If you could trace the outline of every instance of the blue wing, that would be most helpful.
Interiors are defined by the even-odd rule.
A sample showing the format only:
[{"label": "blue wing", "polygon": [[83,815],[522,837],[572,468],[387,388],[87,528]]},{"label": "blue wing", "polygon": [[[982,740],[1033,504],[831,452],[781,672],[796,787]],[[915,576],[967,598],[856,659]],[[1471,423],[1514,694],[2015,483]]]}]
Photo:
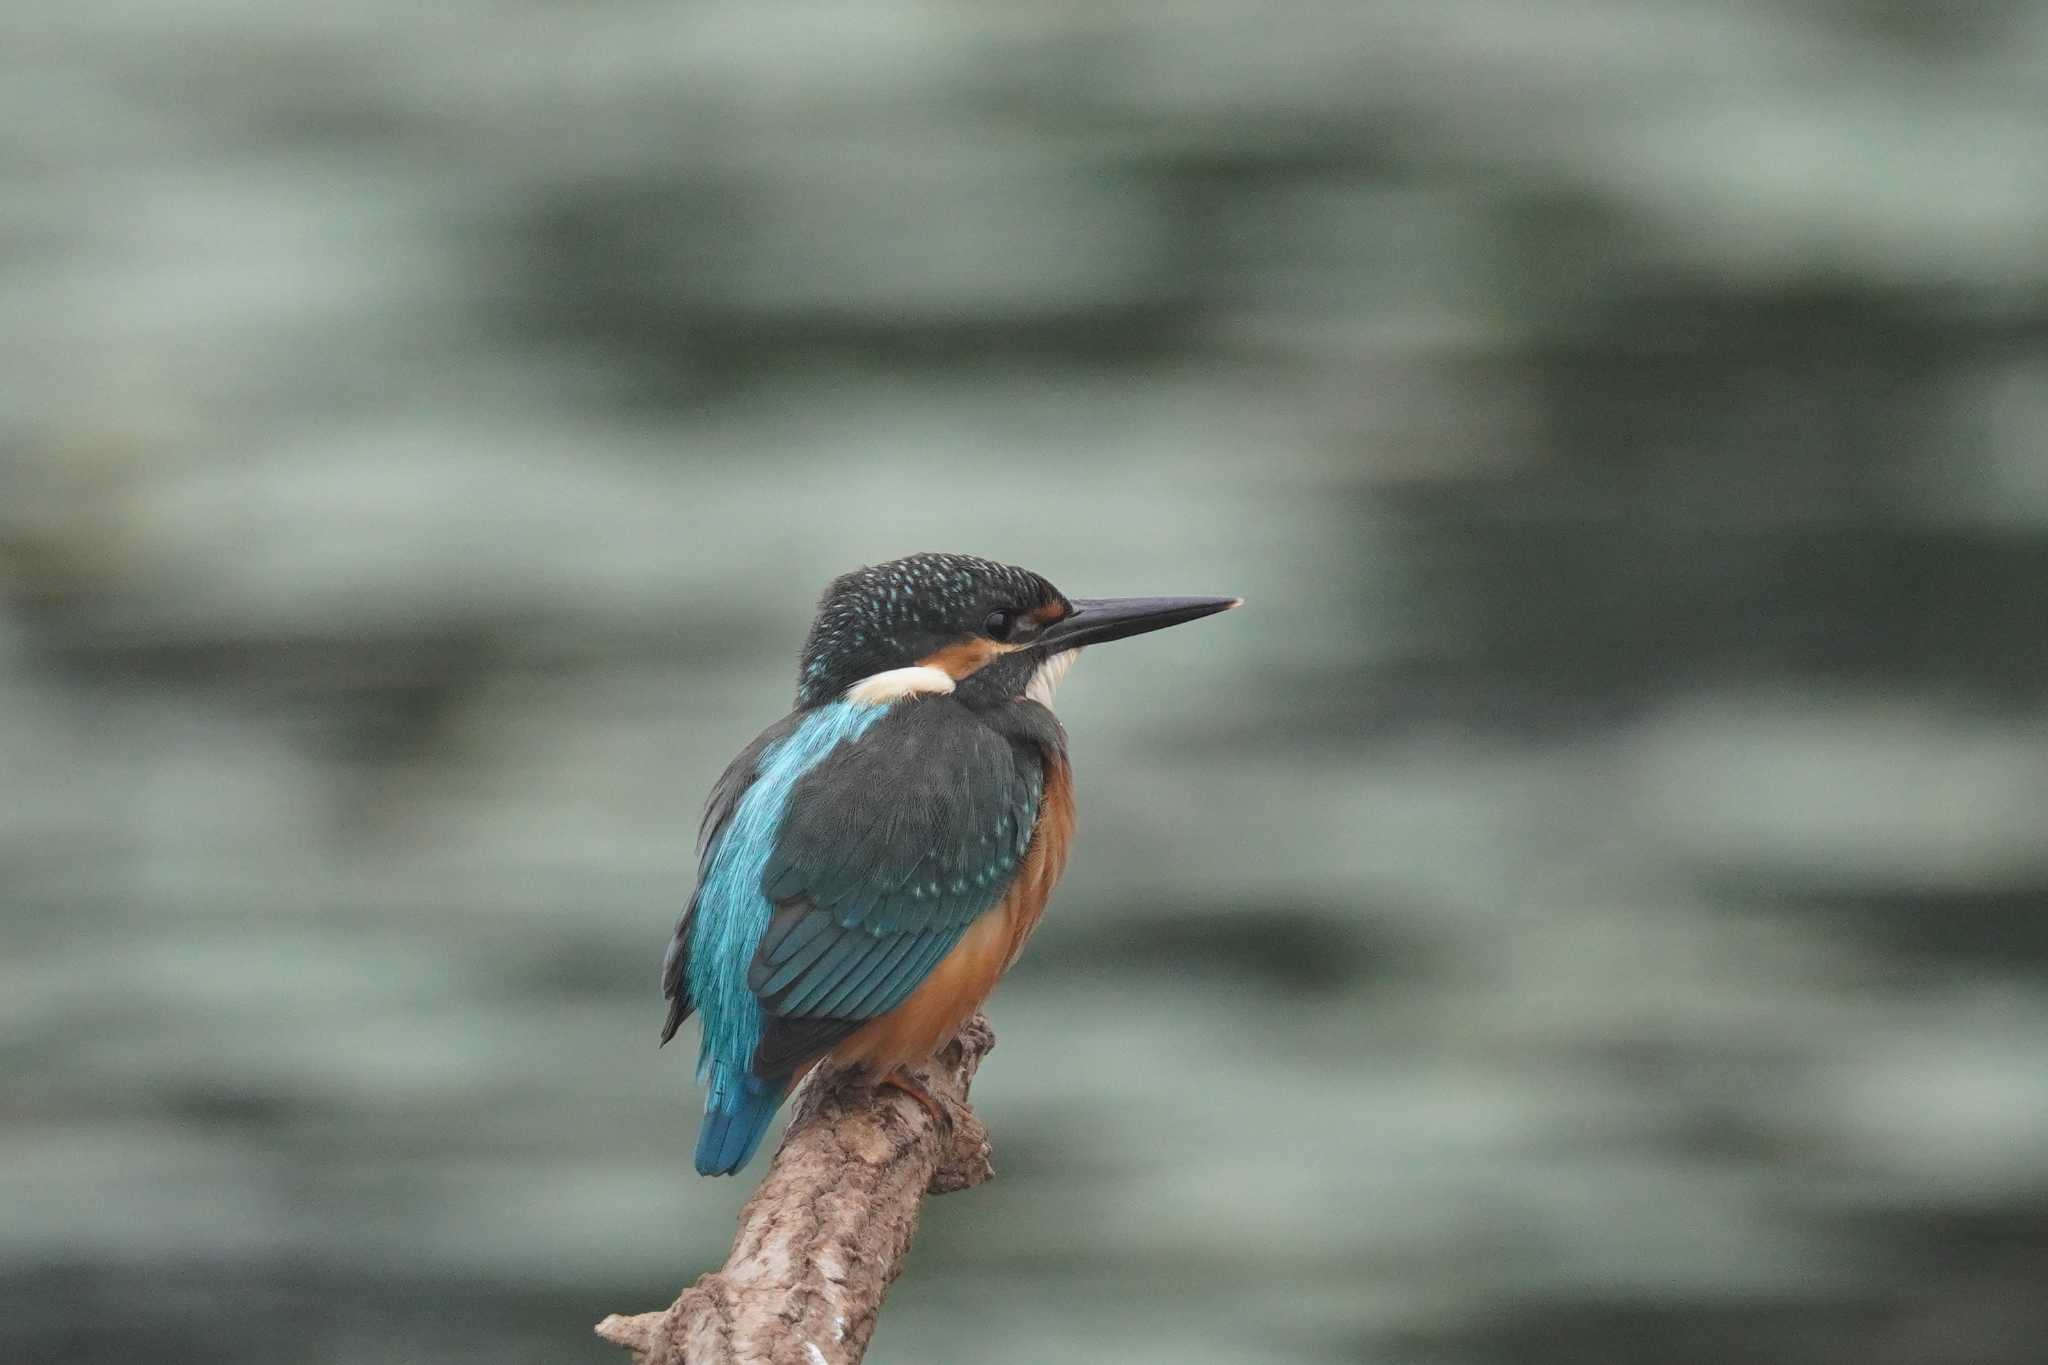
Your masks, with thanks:
[{"label": "blue wing", "polygon": [[753,1063],[756,1074],[779,1075],[905,1001],[977,918],[1000,903],[1030,843],[1044,789],[1042,745],[955,702],[931,700],[894,708],[856,741],[841,745],[796,782],[762,878],[762,891],[775,909],[749,966],[748,983],[767,1017]]}]

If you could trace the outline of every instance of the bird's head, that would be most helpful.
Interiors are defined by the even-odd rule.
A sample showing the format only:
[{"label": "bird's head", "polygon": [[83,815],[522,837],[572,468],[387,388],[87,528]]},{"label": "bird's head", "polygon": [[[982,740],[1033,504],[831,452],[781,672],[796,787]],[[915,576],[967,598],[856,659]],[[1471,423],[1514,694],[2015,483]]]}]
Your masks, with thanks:
[{"label": "bird's head", "polygon": [[1224,597],[1069,599],[1039,574],[1020,568],[966,555],[922,553],[840,575],[827,589],[801,656],[797,704],[805,708],[846,696],[874,702],[922,692],[954,692],[969,702],[992,703],[1030,694],[1045,699],[1079,648],[1194,620],[1238,605],[1240,599]]}]

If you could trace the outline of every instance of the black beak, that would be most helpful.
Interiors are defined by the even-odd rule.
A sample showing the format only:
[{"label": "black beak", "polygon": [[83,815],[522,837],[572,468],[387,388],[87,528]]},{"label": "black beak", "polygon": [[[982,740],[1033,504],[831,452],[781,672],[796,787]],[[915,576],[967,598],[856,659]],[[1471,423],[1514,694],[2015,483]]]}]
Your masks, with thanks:
[{"label": "black beak", "polygon": [[1070,599],[1071,612],[1045,629],[1036,643],[1048,654],[1120,639],[1199,619],[1240,605],[1243,599],[1231,597],[1159,597],[1151,598]]}]

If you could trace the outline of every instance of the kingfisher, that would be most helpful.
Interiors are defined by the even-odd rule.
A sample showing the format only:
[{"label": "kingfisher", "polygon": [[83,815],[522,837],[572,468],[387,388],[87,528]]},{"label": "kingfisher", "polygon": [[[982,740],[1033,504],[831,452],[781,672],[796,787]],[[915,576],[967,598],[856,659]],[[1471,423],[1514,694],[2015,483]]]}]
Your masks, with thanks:
[{"label": "kingfisher", "polygon": [[664,1045],[694,1011],[702,1016],[698,1079],[708,1090],[694,1163],[702,1175],[734,1174],[752,1158],[783,1100],[821,1062],[905,1091],[943,1121],[943,1111],[907,1071],[937,1050],[986,999],[1032,935],[1066,863],[1075,817],[1065,731],[1051,709],[1052,693],[1083,648],[1191,621],[1240,605],[1236,597],[1069,598],[1035,572],[964,554],[923,553],[845,573],[828,585],[800,656],[795,708],[742,749],[713,787],[699,831],[697,883],[663,961]]}]

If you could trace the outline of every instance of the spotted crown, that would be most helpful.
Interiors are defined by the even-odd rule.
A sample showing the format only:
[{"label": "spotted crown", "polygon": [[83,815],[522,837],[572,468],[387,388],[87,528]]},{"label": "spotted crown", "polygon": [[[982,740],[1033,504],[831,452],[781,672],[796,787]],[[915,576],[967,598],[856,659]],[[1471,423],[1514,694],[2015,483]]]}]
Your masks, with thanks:
[{"label": "spotted crown", "polygon": [[841,574],[826,590],[800,659],[798,701],[804,707],[828,700],[862,678],[887,669],[909,666],[934,651],[978,631],[989,613],[1001,609],[1026,609],[1062,599],[1059,591],[1043,577],[1025,569],[972,556],[942,553],[922,553]]}]

